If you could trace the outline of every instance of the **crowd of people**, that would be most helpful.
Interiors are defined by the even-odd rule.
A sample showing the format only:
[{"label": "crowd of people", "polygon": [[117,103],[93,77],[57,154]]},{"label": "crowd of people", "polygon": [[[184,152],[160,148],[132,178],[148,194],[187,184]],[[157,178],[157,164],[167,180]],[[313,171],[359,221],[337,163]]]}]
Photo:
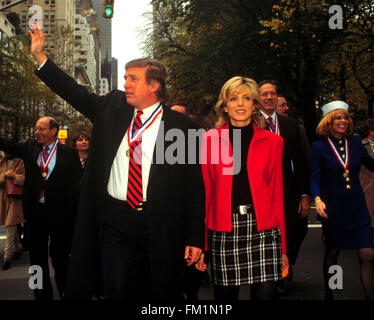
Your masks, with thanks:
[{"label": "crowd of people", "polygon": [[[284,279],[292,280],[299,250],[308,230],[308,215],[313,200],[321,222],[325,247],[324,269],[326,300],[334,298],[327,282],[329,266],[336,264],[340,249],[356,249],[360,260],[360,277],[367,299],[374,299],[374,264],[373,231],[368,207],[373,201],[373,179],[361,167],[374,172],[374,121],[368,121],[370,134],[363,142],[353,135],[353,125],[346,102],[336,100],[322,107],[323,116],[316,132],[321,138],[310,146],[303,127],[288,115],[289,108],[286,98],[278,93],[276,83],[266,80],[257,84],[253,79],[237,76],[230,79],[223,85],[215,107],[218,118],[214,128],[201,134],[201,146],[185,142],[176,162],[158,161],[169,156],[174,142],[167,134],[178,132],[189,138],[190,130],[200,131],[201,126],[182,102],[165,107],[169,97],[164,66],[155,59],[135,59],[126,64],[124,92],[115,90],[102,97],[91,93],[54,64],[44,53],[44,35],[37,25],[30,32],[32,54],[39,65],[36,74],[45,84],[94,123],[91,133],[80,132],[74,141],[74,149],[57,142],[58,123],[49,116],[40,117],[35,126],[35,138],[21,144],[0,137],[0,148],[7,153],[0,163],[0,222],[6,226],[7,236],[3,265],[9,268],[11,259],[21,249],[16,225],[24,222],[30,257],[30,264],[42,266],[44,287],[34,289],[35,299],[54,300],[48,265],[50,256],[60,299],[83,299],[175,301],[196,300],[199,287],[207,268],[211,271],[215,301],[237,300],[241,285],[250,285],[251,300],[275,300],[285,289]],[[7,179],[24,188],[21,196],[9,195],[5,187]]]}]

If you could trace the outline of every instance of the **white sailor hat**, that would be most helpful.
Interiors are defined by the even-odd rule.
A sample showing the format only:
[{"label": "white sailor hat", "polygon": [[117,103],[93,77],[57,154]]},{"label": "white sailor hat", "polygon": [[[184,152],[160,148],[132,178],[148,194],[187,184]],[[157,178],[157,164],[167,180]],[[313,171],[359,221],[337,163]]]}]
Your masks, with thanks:
[{"label": "white sailor hat", "polygon": [[323,117],[330,112],[339,109],[343,109],[347,111],[349,107],[347,103],[343,101],[334,101],[326,104],[322,107]]}]

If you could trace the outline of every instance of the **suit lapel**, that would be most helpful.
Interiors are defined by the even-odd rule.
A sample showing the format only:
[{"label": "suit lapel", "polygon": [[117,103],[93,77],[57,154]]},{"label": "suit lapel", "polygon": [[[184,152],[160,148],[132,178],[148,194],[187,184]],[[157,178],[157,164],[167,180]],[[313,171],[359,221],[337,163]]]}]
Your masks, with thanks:
[{"label": "suit lapel", "polygon": [[39,155],[40,157],[40,153],[42,150],[42,146],[38,143],[36,143],[34,148],[33,148],[31,156],[32,156],[32,161],[35,163],[37,163],[38,159]]},{"label": "suit lapel", "polygon": [[[172,142],[170,141],[165,141],[166,132],[171,129],[175,127],[175,123],[174,123],[170,116],[171,114],[168,109],[163,106],[163,113],[160,126],[156,140],[155,148],[154,149],[152,165],[151,165],[148,185],[152,187],[152,180],[156,172],[161,169],[161,164],[157,162],[161,155],[164,163],[166,162],[165,155],[165,151]],[[157,153],[162,153],[163,154],[158,156]]]},{"label": "suit lapel", "polygon": [[287,124],[286,126],[281,116],[277,115],[277,117],[279,128],[279,133],[282,138],[286,138],[288,135],[288,131],[287,133],[288,128]]},{"label": "suit lapel", "polygon": [[120,145],[132,120],[134,112],[134,108],[129,105],[125,103],[117,106],[113,108],[113,112],[111,112],[111,123],[108,127],[110,140],[107,145],[107,157],[105,157],[108,161],[107,165],[110,169],[117,152]]},{"label": "suit lapel", "polygon": [[53,180],[55,177],[57,171],[58,173],[59,168],[63,166],[64,158],[64,154],[63,146],[58,143],[57,142],[56,157],[56,162],[52,172],[47,180],[47,182],[49,182]]}]

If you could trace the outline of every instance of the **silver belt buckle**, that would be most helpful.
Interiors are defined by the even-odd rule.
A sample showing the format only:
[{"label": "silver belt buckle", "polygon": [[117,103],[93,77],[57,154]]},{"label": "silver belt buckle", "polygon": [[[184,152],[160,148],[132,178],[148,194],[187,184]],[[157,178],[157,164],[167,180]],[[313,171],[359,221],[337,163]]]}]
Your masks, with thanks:
[{"label": "silver belt buckle", "polygon": [[244,215],[248,213],[248,210],[247,205],[240,205],[239,208],[239,213],[242,215]]}]

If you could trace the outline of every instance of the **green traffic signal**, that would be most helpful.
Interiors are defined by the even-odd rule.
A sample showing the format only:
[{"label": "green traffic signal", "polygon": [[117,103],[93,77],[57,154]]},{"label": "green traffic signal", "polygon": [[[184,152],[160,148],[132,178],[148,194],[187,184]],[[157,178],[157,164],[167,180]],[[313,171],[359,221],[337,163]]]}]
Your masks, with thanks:
[{"label": "green traffic signal", "polygon": [[105,15],[108,17],[112,16],[113,12],[113,7],[111,6],[106,6],[105,11]]},{"label": "green traffic signal", "polygon": [[102,14],[104,18],[109,19],[113,18],[114,10],[114,0],[104,0],[103,5],[103,9]]}]

